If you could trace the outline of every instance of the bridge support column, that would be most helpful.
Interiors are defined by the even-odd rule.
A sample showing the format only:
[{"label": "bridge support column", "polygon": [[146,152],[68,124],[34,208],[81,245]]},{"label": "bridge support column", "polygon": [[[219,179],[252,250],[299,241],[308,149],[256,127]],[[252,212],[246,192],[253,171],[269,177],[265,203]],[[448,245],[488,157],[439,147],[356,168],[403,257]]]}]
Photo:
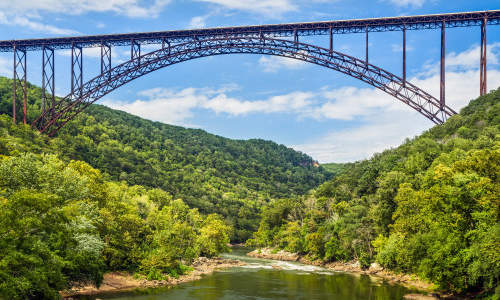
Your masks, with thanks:
[{"label": "bridge support column", "polygon": [[402,60],[403,65],[402,68],[403,68],[402,72],[403,82],[403,86],[407,85],[406,84],[406,27],[407,26],[403,25],[403,62]]},{"label": "bridge support column", "polygon": [[53,109],[55,105],[55,83],[54,60],[54,50],[44,45],[42,48],[42,115],[45,115],[46,112],[49,105],[48,106],[47,91],[50,96],[50,108],[51,114],[55,113]]},{"label": "bridge support column", "polygon": [[17,91],[17,87],[18,81],[21,86],[22,90],[23,98],[23,123],[26,124],[27,106],[27,67],[26,50],[17,48],[14,44],[14,49],[13,79],[13,110],[12,112],[13,122],[16,123],[16,115]]},{"label": "bridge support column", "polygon": [[136,42],[133,39],[131,42],[131,60],[138,59],[138,64],[140,64],[140,60],[139,59],[141,55],[141,44]]},{"label": "bridge support column", "polygon": [[440,108],[441,112],[444,108],[445,104],[445,21],[442,22],[441,31],[441,50],[440,71]]},{"label": "bridge support column", "polygon": [[487,93],[487,64],[486,60],[487,50],[487,45],[486,32],[487,20],[486,18],[482,21],[481,28],[481,47],[480,52],[481,50],[480,57],[480,94],[481,96]]},{"label": "bridge support column", "polygon": [[83,79],[83,56],[82,47],[72,44],[71,57],[71,92],[74,98],[78,98],[82,95]]},{"label": "bridge support column", "polygon": [[162,38],[162,49],[165,49],[166,45],[168,48],[168,53],[170,56],[171,45],[169,41],[164,38]]},{"label": "bridge support column", "polygon": [[333,52],[333,29],[330,25],[329,32],[329,46],[330,54],[334,53]]},{"label": "bridge support column", "polygon": [[369,42],[368,29],[368,25],[366,28],[366,35],[365,39],[366,49],[366,64],[370,63],[369,62],[368,58],[369,56],[369,45],[368,47]]},{"label": "bridge support column", "polygon": [[111,60],[112,53],[111,46],[103,42],[101,42],[101,74],[103,74],[111,70],[112,67]]}]

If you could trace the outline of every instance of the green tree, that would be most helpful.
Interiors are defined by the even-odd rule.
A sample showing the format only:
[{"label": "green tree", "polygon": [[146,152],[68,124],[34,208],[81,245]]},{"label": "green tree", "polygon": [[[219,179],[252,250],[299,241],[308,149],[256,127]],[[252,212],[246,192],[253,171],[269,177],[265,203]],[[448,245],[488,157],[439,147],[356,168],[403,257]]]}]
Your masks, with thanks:
[{"label": "green tree", "polygon": [[228,245],[230,241],[229,237],[231,229],[230,226],[226,225],[223,220],[219,216],[215,214],[211,214],[204,220],[197,239],[197,242],[199,246],[201,255],[209,257],[213,257],[218,255],[221,253],[230,251]]}]

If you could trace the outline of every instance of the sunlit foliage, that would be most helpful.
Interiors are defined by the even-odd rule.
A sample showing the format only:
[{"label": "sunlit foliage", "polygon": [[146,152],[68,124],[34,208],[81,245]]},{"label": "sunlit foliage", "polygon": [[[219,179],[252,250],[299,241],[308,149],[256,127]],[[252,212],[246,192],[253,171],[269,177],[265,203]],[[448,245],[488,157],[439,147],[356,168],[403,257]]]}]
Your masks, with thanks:
[{"label": "sunlit foliage", "polygon": [[488,294],[499,298],[500,251],[500,89],[473,101],[457,115],[441,126],[437,126],[396,148],[374,155],[371,159],[340,166],[332,165],[337,174],[333,179],[323,184],[306,196],[275,201],[264,208],[259,229],[247,243],[258,246],[276,246],[287,250],[306,254],[313,259],[329,261],[357,259],[362,267],[367,267],[376,260],[383,266],[398,272],[413,273],[436,284],[439,289],[456,293],[483,290]]},{"label": "sunlit foliage", "polygon": [[63,162],[53,155],[22,154],[15,156],[3,156],[0,160],[0,297],[7,299],[58,299],[60,290],[70,287],[72,282],[100,284],[106,270],[124,270],[143,273],[152,279],[159,279],[169,275],[177,276],[188,269],[182,264],[188,264],[200,255],[215,256],[227,249],[231,227],[216,215],[204,217],[195,209],[191,209],[180,200],[174,200],[164,192],[104,180],[100,172],[81,161]]}]

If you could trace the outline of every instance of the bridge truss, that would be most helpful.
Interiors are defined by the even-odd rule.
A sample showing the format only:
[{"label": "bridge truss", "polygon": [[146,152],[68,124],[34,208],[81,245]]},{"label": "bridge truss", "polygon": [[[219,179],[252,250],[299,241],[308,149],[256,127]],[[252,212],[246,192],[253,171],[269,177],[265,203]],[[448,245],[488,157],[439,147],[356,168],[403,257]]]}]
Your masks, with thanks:
[{"label": "bridge truss", "polygon": [[[487,89],[486,30],[488,25],[498,25],[500,21],[500,10],[418,16],[285,24],[216,28],[106,35],[20,40],[0,41],[0,52],[14,52],[13,115],[14,123],[16,119],[17,87],[20,85],[24,102],[23,108],[24,116],[23,121],[26,122],[27,81],[27,52],[32,51],[42,51],[42,83],[43,91],[41,116],[31,125],[46,133],[53,134],[86,107],[110,92],[134,79],[164,67],[187,60],[214,55],[243,53],[277,55],[305,61],[326,67],[354,77],[388,93],[418,111],[436,124],[440,124],[456,112],[447,106],[445,100],[445,32],[447,28],[481,26],[480,81],[480,95],[485,94]],[[406,81],[406,30],[428,30],[436,29],[441,30],[441,62],[440,95],[437,99]],[[368,35],[372,32],[384,32],[387,31],[402,31],[402,76],[397,76],[369,63]],[[55,100],[55,88],[54,50],[71,49],[71,93],[59,101]],[[364,33],[366,37],[366,54],[363,60],[335,51],[333,46],[334,34]],[[101,72],[97,77],[85,83],[83,81],[83,48],[101,47]],[[111,52],[113,46],[129,46],[131,55],[129,61],[114,67],[111,63]],[[324,48],[299,42],[299,36],[329,35],[329,48]],[[148,44],[162,45],[159,50],[144,54],[141,53],[141,46]]]}]

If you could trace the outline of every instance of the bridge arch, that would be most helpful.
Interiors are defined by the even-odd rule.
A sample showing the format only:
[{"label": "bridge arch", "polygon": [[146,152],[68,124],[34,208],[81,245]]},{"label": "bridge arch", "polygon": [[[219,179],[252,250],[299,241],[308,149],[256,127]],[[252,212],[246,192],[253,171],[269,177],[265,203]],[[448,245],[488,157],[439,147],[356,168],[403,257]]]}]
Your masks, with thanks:
[{"label": "bridge arch", "polygon": [[280,39],[273,39],[261,37],[229,37],[213,39],[196,40],[156,50],[132,59],[113,68],[101,74],[85,83],[80,90],[68,95],[56,103],[54,107],[42,114],[32,125],[41,131],[52,135],[80,112],[90,105],[112,91],[129,82],[142,76],[165,67],[193,59],[210,56],[229,54],[256,54],[280,56],[300,60],[322,66],[348,75],[371,85],[385,92],[414,109],[435,123],[440,125],[450,116],[457,113],[445,105],[441,105],[439,100],[414,85],[383,69],[351,56],[335,51],[304,43]]}]

